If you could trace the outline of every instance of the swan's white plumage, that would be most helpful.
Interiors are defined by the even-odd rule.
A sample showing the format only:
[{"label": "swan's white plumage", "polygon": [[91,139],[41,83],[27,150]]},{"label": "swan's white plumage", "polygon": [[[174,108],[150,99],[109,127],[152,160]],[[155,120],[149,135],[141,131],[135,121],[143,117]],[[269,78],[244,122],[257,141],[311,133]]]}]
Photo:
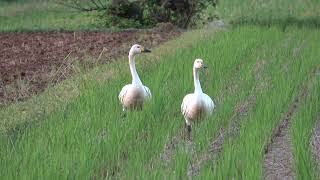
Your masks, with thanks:
[{"label": "swan's white plumage", "polygon": [[132,77],[132,83],[130,84],[125,85],[121,90],[118,97],[120,101],[123,106],[123,110],[128,109],[142,109],[142,107],[145,101],[150,100],[152,96],[149,88],[143,85],[136,71],[135,66],[134,57],[135,55],[140,53],[146,51],[144,47],[141,46],[136,44],[131,47],[129,54],[129,61],[130,69]]},{"label": "swan's white plumage", "polygon": [[123,87],[119,94],[119,99],[121,103],[125,109],[142,109],[143,103],[148,100],[150,100],[152,96],[149,88],[143,85],[138,85],[128,84]]},{"label": "swan's white plumage", "polygon": [[202,117],[207,116],[212,114],[215,106],[212,100],[207,94],[203,93],[200,96],[193,93],[185,96],[181,105],[181,111],[185,119],[187,124],[190,125],[190,122],[192,122],[202,118]]},{"label": "swan's white plumage", "polygon": [[121,103],[123,104],[123,101],[128,89],[129,89],[131,84],[128,84],[124,86],[121,90],[118,97]]},{"label": "swan's white plumage", "polygon": [[146,100],[150,100],[152,97],[152,95],[150,89],[146,86],[144,86],[145,92],[145,94]]}]

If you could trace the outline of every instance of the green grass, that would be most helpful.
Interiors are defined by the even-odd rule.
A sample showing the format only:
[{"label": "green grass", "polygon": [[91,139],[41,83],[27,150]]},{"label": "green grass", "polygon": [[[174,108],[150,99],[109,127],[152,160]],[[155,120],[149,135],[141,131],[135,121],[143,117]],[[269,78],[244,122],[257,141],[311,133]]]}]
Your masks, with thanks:
[{"label": "green grass", "polygon": [[[215,65],[218,75],[212,75],[211,82],[216,83],[212,85],[213,88],[217,88],[218,92],[212,95],[209,93],[214,98],[225,92],[228,87],[236,84],[239,86],[234,93],[226,93],[223,102],[217,104],[217,110],[215,115],[209,120],[203,122],[203,123],[195,125],[194,131],[195,135],[194,139],[197,152],[202,153],[201,152],[206,151],[213,137],[218,133],[220,128],[226,126],[231,116],[233,115],[234,107],[238,102],[248,96],[255,82],[252,72],[256,63],[256,56],[260,53],[264,53],[264,49],[269,49],[266,47],[271,47],[276,40],[270,36],[273,31],[267,31],[260,28],[253,28],[251,26],[243,28],[235,29],[234,31],[223,34],[219,34],[219,37],[224,38],[220,40],[216,39],[216,47],[207,49],[208,52],[215,48],[214,54],[218,57],[223,57],[223,62],[218,58],[214,61],[220,66]],[[190,155],[185,153],[184,149],[179,149],[175,156],[181,156],[185,158],[175,158],[168,172],[172,176],[184,177],[188,168],[188,164],[190,159]],[[237,64],[243,64],[239,72],[234,73]],[[179,174],[175,174],[177,167],[180,167]],[[235,76],[234,82],[229,82],[229,80]],[[222,47],[226,51],[223,51],[218,47]],[[241,43],[241,49],[239,47]]]},{"label": "green grass", "polygon": [[265,26],[276,25],[284,26],[296,25],[301,27],[305,26],[310,28],[315,27],[319,28],[320,24],[320,1],[316,0],[291,0],[293,1],[285,0],[271,0],[267,1],[261,0],[246,0],[242,1],[232,0],[226,1],[221,1],[218,7],[218,11],[221,17],[231,21],[236,24],[252,24]]},{"label": "green grass", "polygon": [[[231,139],[224,144],[224,149],[219,159],[219,164],[215,169],[216,174],[212,174],[210,165],[205,166],[199,177],[208,177],[213,176],[219,179],[230,178],[258,179],[261,175],[261,162],[263,155],[263,147],[268,141],[272,131],[298,91],[306,76],[317,63],[319,38],[316,31],[291,27],[285,33],[278,27],[267,29],[251,26],[244,26],[228,31],[220,32],[214,36],[198,42],[188,49],[177,50],[175,53],[161,56],[161,61],[151,62],[150,57],[139,57],[137,65],[144,83],[151,89],[154,96],[143,112],[129,113],[125,120],[120,118],[121,107],[118,102],[117,95],[123,85],[131,80],[128,73],[119,74],[117,78],[110,80],[104,84],[100,84],[92,80],[87,82],[82,89],[80,97],[54,113],[49,114],[42,122],[35,123],[15,136],[9,137],[1,150],[3,167],[0,171],[4,177],[16,179],[25,178],[36,179],[40,178],[85,179],[102,175],[113,175],[123,178],[137,177],[154,178],[161,178],[165,173],[168,177],[175,178],[180,177],[185,178],[190,156],[183,147],[178,148],[172,161],[168,168],[158,163],[159,168],[149,171],[146,166],[161,153],[167,140],[174,135],[183,124],[183,119],[180,113],[180,104],[184,95],[193,90],[191,71],[193,60],[197,57],[203,58],[210,68],[208,76],[202,75],[205,92],[214,98],[220,94],[232,76],[236,76],[241,83],[239,89],[235,92],[226,96],[222,104],[217,104],[217,109],[214,116],[194,126],[194,142],[197,154],[206,151],[211,140],[217,133],[219,128],[227,125],[236,105],[250,95],[257,82],[255,78],[255,69],[258,60],[266,60],[266,65],[261,71],[263,80],[268,80],[270,87],[257,92],[257,98],[255,108],[242,121],[239,136]],[[308,40],[308,48],[302,49],[297,56],[293,51],[296,47],[300,47],[304,40]],[[244,61],[243,67],[238,74],[233,74],[236,65]],[[288,72],[282,71],[282,64],[289,63]],[[119,66],[114,64],[113,68],[127,69],[127,66]]]},{"label": "green grass", "polygon": [[23,31],[48,31],[71,30],[90,30],[97,29],[96,22],[95,23],[94,13],[89,13],[77,11],[57,4],[53,1],[21,1],[8,3],[0,2],[0,32]]},{"label": "green grass", "polygon": [[[272,131],[275,127],[293,100],[303,82],[307,80],[308,75],[318,63],[316,56],[318,56],[319,52],[316,47],[316,41],[319,40],[318,32],[311,32],[307,29],[303,29],[296,31],[289,31],[283,36],[290,38],[288,41],[280,41],[272,46],[278,49],[271,53],[266,58],[268,68],[265,69],[264,76],[270,80],[270,88],[257,95],[257,99],[254,111],[247,116],[241,124],[240,134],[237,138],[231,139],[224,144],[224,148],[222,153],[218,160],[219,164],[215,169],[215,177],[219,178],[226,177],[230,178],[257,179],[261,177],[262,173],[261,164],[264,151],[263,149],[271,135]],[[297,55],[293,52],[295,48],[299,48],[305,39],[309,45]],[[282,69],[285,63],[289,63],[289,71],[285,73]],[[208,165],[203,174],[210,173],[211,169]],[[279,35],[278,33],[273,33],[275,37]],[[288,48],[282,48],[287,43]],[[228,169],[228,171],[223,170]]]},{"label": "green grass", "polygon": [[300,110],[295,117],[294,122],[291,129],[292,137],[294,148],[294,152],[297,176],[298,179],[318,179],[315,177],[319,177],[319,171],[316,167],[316,164],[312,156],[311,148],[310,143],[311,143],[310,139],[313,134],[313,129],[314,129],[317,118],[319,118],[319,107],[320,101],[319,103],[320,98],[319,91],[320,84],[319,73],[312,84],[311,91],[308,97],[303,104]]},{"label": "green grass", "polygon": [[[239,106],[249,102],[248,112],[237,116],[239,131],[234,134],[226,133],[222,151],[218,155],[214,163],[206,162],[195,179],[262,179],[262,164],[265,146],[270,142],[272,132],[287,111],[302,88],[309,80],[314,69],[319,66],[320,47],[319,24],[319,2],[310,0],[305,1],[299,0],[291,1],[287,0],[262,2],[258,0],[246,0],[251,6],[235,1],[221,1],[218,10],[223,17],[238,25],[218,32],[211,29],[188,32],[178,39],[167,43],[155,49],[151,54],[137,57],[137,68],[144,83],[152,90],[153,98],[142,112],[130,112],[125,120],[120,117],[121,109],[117,96],[122,86],[131,81],[126,59],[97,68],[90,73],[73,78],[54,88],[50,88],[42,95],[33,98],[29,101],[14,105],[0,111],[0,159],[1,165],[0,172],[2,179],[87,179],[109,177],[115,177],[123,179],[186,179],[189,164],[208,151],[212,139],[217,136],[221,128],[228,128]],[[193,142],[195,153],[193,157],[186,149],[186,141],[179,142],[174,151],[172,160],[167,164],[160,158],[165,145],[185,125],[180,110],[180,105],[184,95],[193,91],[192,66],[194,59],[200,57],[209,67],[208,71],[200,74],[204,91],[213,98],[217,106],[213,116],[193,125]],[[317,173],[309,144],[313,126],[318,116],[319,102],[319,72],[312,81],[313,85],[309,87],[309,95],[294,114],[290,128],[297,179],[317,179]],[[8,26],[8,31],[22,29],[25,24],[21,22],[16,26]],[[49,29],[53,21],[49,20],[47,25],[38,29]],[[32,21],[25,29],[35,26]],[[61,22],[56,27],[64,27]],[[36,19],[40,14],[29,19]]]}]

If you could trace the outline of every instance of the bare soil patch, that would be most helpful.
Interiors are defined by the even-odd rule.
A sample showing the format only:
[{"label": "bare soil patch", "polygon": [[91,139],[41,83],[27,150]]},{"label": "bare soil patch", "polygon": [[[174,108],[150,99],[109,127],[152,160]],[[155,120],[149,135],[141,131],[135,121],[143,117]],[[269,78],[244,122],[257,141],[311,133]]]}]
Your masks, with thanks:
[{"label": "bare soil patch", "polygon": [[296,179],[293,165],[294,161],[293,157],[289,131],[289,127],[287,122],[283,121],[279,127],[278,128],[276,133],[273,138],[272,143],[268,145],[265,156],[264,157],[263,165],[264,173],[264,179]]},{"label": "bare soil patch", "polygon": [[14,101],[19,101],[27,98],[44,90],[50,84],[55,84],[60,82],[69,77],[75,70],[74,68],[75,64],[80,64],[84,69],[88,69],[97,64],[102,64],[107,63],[120,57],[126,55],[132,44],[139,43],[148,47],[153,47],[167,41],[172,38],[180,35],[182,32],[165,24],[164,26],[149,30],[133,30],[118,32],[32,32],[10,33],[0,33],[0,107],[8,104]]}]

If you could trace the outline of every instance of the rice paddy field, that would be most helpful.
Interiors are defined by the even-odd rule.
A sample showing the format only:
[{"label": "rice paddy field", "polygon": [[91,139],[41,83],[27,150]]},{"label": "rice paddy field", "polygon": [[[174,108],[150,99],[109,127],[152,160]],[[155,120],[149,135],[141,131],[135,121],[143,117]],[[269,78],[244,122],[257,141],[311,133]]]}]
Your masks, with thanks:
[{"label": "rice paddy field", "polygon": [[[144,84],[150,88],[153,96],[141,112],[129,112],[125,118],[122,117],[122,108],[118,99],[118,94],[123,86],[131,81],[128,63],[126,58],[96,68],[85,74],[79,74],[54,88],[50,88],[42,94],[27,101],[11,105],[0,110],[0,171],[1,179],[187,179],[320,179],[319,168],[320,138],[314,136],[320,128],[316,128],[316,123],[320,121],[320,2],[313,0],[272,0],[268,1],[252,0],[241,1],[250,5],[235,0],[221,1],[217,10],[222,18],[231,23],[224,28],[214,28],[209,26],[199,30],[189,30],[179,37],[153,49],[152,53],[140,56],[136,58],[138,72]],[[212,116],[192,125],[192,141],[185,140],[184,121],[180,108],[183,97],[193,91],[192,66],[195,58],[202,58],[209,68],[200,73],[202,88],[215,102],[216,108]]]}]

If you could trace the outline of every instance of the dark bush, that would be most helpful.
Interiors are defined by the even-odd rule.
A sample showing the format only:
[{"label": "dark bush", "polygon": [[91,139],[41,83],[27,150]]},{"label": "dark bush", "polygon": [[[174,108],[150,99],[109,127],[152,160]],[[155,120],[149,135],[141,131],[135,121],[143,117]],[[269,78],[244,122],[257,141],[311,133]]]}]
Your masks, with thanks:
[{"label": "dark bush", "polygon": [[215,7],[217,3],[217,0],[150,0],[145,4],[147,4],[151,13],[152,18],[154,18],[156,22],[170,22],[180,27],[185,28],[191,25],[193,25],[193,19],[199,19],[201,14],[205,11],[207,7],[211,5]]},{"label": "dark bush", "polygon": [[186,28],[195,24],[195,20],[199,19],[202,13],[206,10],[208,6],[216,6],[218,0],[138,0],[134,1],[130,0],[112,0],[107,2],[99,0],[87,0],[87,4],[82,3],[78,0],[69,0],[69,3],[62,3],[65,5],[84,11],[99,11],[99,23],[106,27],[115,26],[120,28],[135,27],[148,27],[153,26],[158,23],[165,22],[169,22],[182,28]]}]

